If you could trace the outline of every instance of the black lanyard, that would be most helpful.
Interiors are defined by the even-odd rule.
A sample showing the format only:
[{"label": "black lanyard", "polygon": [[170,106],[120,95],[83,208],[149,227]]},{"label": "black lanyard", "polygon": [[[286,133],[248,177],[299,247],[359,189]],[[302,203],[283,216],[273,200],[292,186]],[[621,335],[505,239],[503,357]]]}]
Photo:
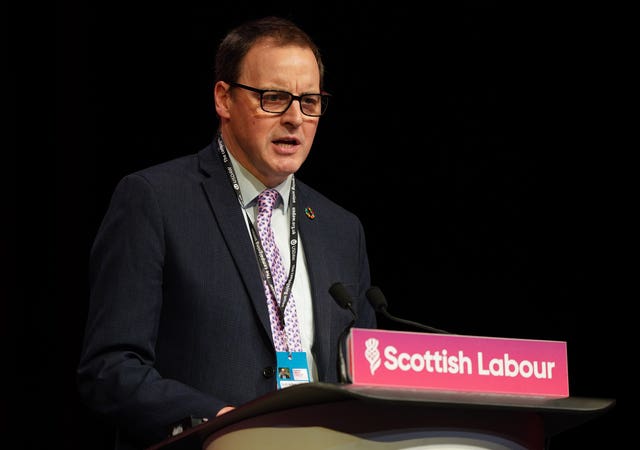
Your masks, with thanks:
[{"label": "black lanyard", "polygon": [[[289,241],[290,251],[290,265],[288,277],[283,287],[279,302],[275,288],[270,268],[265,256],[265,253],[258,234],[253,223],[247,213],[244,211],[250,228],[254,248],[258,261],[263,279],[267,282],[268,286],[274,297],[279,307],[281,320],[284,322],[284,311],[290,297],[296,270],[298,237],[297,218],[297,203],[295,183],[295,177],[292,176],[291,181],[289,197],[289,205],[290,237]],[[217,140],[221,158],[223,163],[226,167],[228,176],[240,204],[244,209],[244,203],[237,178],[230,159],[220,133],[218,133]]]}]

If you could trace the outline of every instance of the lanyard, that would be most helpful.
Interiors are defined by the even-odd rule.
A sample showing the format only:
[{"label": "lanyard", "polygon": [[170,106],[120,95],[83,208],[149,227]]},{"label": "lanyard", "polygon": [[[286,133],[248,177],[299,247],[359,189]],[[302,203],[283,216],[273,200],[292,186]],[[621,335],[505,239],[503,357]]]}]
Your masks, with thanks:
[{"label": "lanyard", "polygon": [[[244,211],[246,217],[250,228],[254,249],[256,253],[262,276],[267,283],[270,290],[279,307],[281,320],[284,322],[284,311],[290,297],[296,270],[297,256],[298,233],[297,220],[297,203],[295,181],[295,177],[292,176],[290,188],[289,199],[290,239],[289,238],[290,256],[290,265],[288,277],[283,287],[280,299],[279,301],[273,281],[272,275],[258,234],[253,223],[246,212]],[[232,186],[237,196],[239,203],[243,207],[244,203],[237,178],[220,133],[218,133],[217,140],[221,158]]]}]

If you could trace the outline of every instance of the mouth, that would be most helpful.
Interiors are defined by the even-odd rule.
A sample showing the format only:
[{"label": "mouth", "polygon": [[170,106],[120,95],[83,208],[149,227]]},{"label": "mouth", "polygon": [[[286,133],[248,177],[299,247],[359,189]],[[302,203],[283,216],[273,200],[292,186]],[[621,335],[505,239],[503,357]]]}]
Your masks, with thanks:
[{"label": "mouth", "polygon": [[293,151],[296,147],[300,145],[300,141],[298,139],[290,137],[283,138],[272,140],[273,144],[277,146],[280,149],[286,151]]},{"label": "mouth", "polygon": [[299,145],[300,143],[298,139],[291,137],[287,137],[285,138],[275,139],[273,142],[277,145],[291,145],[289,146]]}]

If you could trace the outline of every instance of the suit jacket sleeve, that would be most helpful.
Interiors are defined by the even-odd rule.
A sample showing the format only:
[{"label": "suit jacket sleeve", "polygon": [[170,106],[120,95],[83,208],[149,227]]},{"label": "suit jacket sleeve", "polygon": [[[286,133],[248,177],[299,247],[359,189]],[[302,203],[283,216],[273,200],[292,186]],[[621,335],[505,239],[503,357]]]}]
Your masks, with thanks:
[{"label": "suit jacket sleeve", "polygon": [[78,371],[80,392],[101,413],[109,417],[118,417],[118,423],[133,431],[133,435],[144,436],[148,443],[164,439],[168,434],[167,425],[190,415],[212,417],[226,403],[178,381],[163,377],[154,367],[156,342],[163,298],[163,270],[165,247],[163,224],[158,204],[150,186],[142,176],[133,175],[125,178],[116,188],[109,208],[92,248],[90,269],[91,285],[91,298],[86,331],[85,347]]}]

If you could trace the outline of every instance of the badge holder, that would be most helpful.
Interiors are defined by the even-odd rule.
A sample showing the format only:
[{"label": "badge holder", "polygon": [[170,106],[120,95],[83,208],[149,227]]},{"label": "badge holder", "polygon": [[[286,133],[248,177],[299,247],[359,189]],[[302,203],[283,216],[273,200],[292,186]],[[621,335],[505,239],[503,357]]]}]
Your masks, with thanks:
[{"label": "badge holder", "polygon": [[309,370],[306,357],[306,352],[290,352],[278,351],[277,354],[277,370],[276,374],[277,380],[277,386],[279,390],[293,385],[306,383],[310,382],[309,374]]}]

